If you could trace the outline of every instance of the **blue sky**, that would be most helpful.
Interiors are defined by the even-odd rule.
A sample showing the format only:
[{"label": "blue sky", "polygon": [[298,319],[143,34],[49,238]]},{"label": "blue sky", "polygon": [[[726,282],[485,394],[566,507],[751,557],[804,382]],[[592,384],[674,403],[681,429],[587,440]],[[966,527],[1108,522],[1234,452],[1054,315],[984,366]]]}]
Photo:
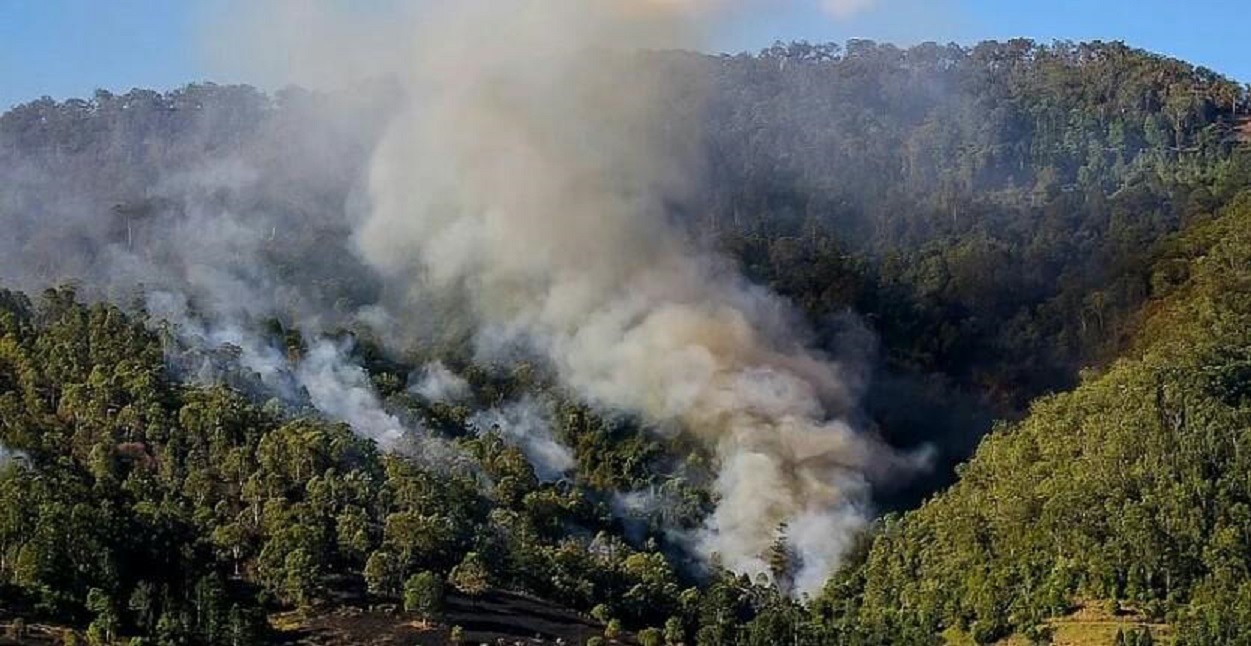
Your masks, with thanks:
[{"label": "blue sky", "polygon": [[[1250,13],[1244,0],[968,0],[758,0],[758,9],[740,11],[718,28],[714,46],[722,50],[757,49],[777,39],[842,40],[855,36],[907,44],[929,40],[968,43],[983,39],[1023,36],[1048,41],[1055,39],[1114,39],[1204,65],[1245,82],[1251,82],[1251,51],[1243,44]],[[0,0],[0,109],[44,95],[60,98],[89,95],[97,86],[121,92],[132,87],[171,88],[193,80],[248,81],[253,79],[222,77],[206,59],[206,38],[212,37],[205,25],[228,9],[232,0]],[[364,0],[375,9],[405,0]],[[843,8],[837,17],[820,8],[821,3]]]}]

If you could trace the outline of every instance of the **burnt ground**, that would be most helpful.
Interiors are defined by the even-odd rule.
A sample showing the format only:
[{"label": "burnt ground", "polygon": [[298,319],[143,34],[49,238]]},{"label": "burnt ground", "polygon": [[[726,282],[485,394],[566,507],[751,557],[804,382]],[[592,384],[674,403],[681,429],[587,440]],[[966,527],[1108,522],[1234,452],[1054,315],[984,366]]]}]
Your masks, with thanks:
[{"label": "burnt ground", "polygon": [[404,644],[447,645],[450,626],[460,626],[464,632],[464,644],[583,644],[592,636],[603,635],[603,626],[588,617],[549,602],[506,592],[492,591],[475,599],[456,594],[449,594],[443,620],[438,626],[424,627],[403,612],[397,612],[393,606],[373,606],[346,605],[301,617],[294,613],[284,613],[271,618],[282,644],[319,646]]},{"label": "burnt ground", "polygon": [[35,645],[46,644],[50,645],[63,643],[66,633],[71,632],[62,627],[36,623],[31,625],[24,625],[19,628],[11,621],[0,621],[0,646]]},{"label": "burnt ground", "polygon": [[37,615],[32,607],[22,603],[15,603],[11,600],[19,597],[0,583],[0,646],[35,644],[61,644],[65,639],[66,634],[74,632],[71,628],[29,619],[24,619]]},{"label": "burnt ground", "polygon": [[[603,625],[586,616],[550,602],[502,591],[491,591],[475,599],[454,593],[448,595],[443,621],[436,625],[424,626],[391,604],[371,606],[363,603],[347,603],[305,613],[289,612],[271,615],[273,642],[290,646],[388,645],[393,644],[441,646],[447,644],[451,626],[461,626],[465,645],[564,644],[571,646],[582,645],[591,637],[603,634]],[[33,623],[24,626],[19,637],[11,618],[0,617],[0,646],[62,643],[67,633],[78,632],[67,627]],[[623,637],[620,643],[633,644],[633,640]]]}]

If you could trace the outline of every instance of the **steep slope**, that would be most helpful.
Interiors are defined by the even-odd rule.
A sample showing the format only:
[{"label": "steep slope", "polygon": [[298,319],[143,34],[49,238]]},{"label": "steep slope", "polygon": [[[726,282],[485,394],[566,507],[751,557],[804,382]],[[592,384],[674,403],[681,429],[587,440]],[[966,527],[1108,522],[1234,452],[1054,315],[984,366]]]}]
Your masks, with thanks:
[{"label": "steep slope", "polygon": [[[592,609],[610,603],[614,617],[636,624],[662,623],[678,609],[679,579],[654,542],[642,550],[629,546],[595,482],[595,466],[617,461],[648,472],[656,448],[624,440],[595,414],[569,403],[559,417],[569,443],[595,445],[595,456],[582,454],[577,481],[540,481],[523,453],[494,429],[463,418],[468,413],[444,410],[456,431],[431,437],[421,452],[381,453],[375,443],[307,409],[273,400],[261,406],[229,388],[178,382],[168,373],[162,336],[148,328],[150,321],[106,304],[82,305],[69,290],[50,290],[36,303],[17,293],[0,290],[0,445],[7,449],[0,461],[0,621],[73,625],[99,644],[137,635],[169,643],[254,643],[272,635],[263,620],[269,610],[290,608],[310,612],[345,604],[408,606],[407,620],[442,618],[443,580],[465,595],[448,595],[447,618],[462,622],[473,599],[499,587],[555,600],[529,607]],[[500,389],[542,389],[520,375],[471,377],[476,396],[501,397]],[[518,605],[488,594],[482,602],[501,614]],[[409,398],[407,414],[437,420],[427,406]],[[604,470],[624,486],[631,470],[616,466]],[[467,622],[466,631],[491,632]]]},{"label": "steep slope", "polygon": [[954,626],[986,644],[1016,629],[1036,638],[1046,632],[1045,619],[1065,614],[1079,598],[1117,600],[1179,627],[1179,643],[1210,644],[1244,641],[1251,586],[1251,533],[1251,321],[1251,195],[1244,194],[1210,220],[1198,223],[1168,246],[1155,263],[1154,298],[1145,311],[1132,352],[1099,373],[1088,373],[1075,391],[1040,399],[1021,423],[1001,425],[959,471],[959,482],[915,511],[886,520],[859,564],[831,583],[821,604],[834,623],[869,642],[927,643]]}]

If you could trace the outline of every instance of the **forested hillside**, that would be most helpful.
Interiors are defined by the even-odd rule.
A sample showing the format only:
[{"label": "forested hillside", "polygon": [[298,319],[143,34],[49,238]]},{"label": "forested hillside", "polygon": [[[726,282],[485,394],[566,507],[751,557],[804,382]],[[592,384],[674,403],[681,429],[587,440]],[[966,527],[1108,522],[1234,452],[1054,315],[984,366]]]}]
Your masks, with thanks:
[{"label": "forested hillside", "polygon": [[[951,461],[963,458],[993,417],[1015,417],[1036,396],[1072,386],[1079,370],[1117,356],[1150,289],[1151,253],[1157,241],[1225,203],[1251,181],[1250,157],[1238,149],[1234,127],[1249,108],[1243,88],[1213,72],[1111,43],[1039,45],[1025,40],[966,48],[925,45],[908,49],[855,41],[840,46],[779,45],[755,57],[718,60],[710,140],[714,150],[708,224],[754,277],[798,302],[815,320],[829,320],[847,307],[866,318],[882,342],[883,371],[870,398],[886,430],[901,441],[936,438]],[[921,422],[900,412],[900,398],[911,400]]]},{"label": "forested hillside", "polygon": [[[1142,267],[1150,244],[1227,199],[1245,182],[1245,166],[1231,167],[1237,117],[1248,109],[1242,87],[1210,71],[1109,43],[1039,45],[1028,41],[982,44],[970,49],[924,45],[907,50],[855,40],[845,46],[776,46],[757,57],[718,60],[710,137],[713,148],[711,228],[732,231],[750,266],[777,273],[780,285],[808,308],[830,310],[840,299],[874,318],[894,360],[923,370],[938,370],[1018,403],[1067,382],[1074,369],[1114,348],[1126,321],[1145,295]],[[773,267],[791,257],[820,256],[824,265],[839,263],[833,244],[869,262],[867,282],[854,291],[815,290],[812,284],[846,284],[857,266],[830,268],[839,280]]]},{"label": "forested hillside", "polygon": [[[462,302],[437,298],[402,324],[378,312],[399,298],[354,251],[352,238],[370,154],[395,108],[397,88],[381,81],[338,95],[211,85],[23,104],[0,117],[0,281],[14,291],[0,291],[0,621],[17,634],[38,623],[76,630],[91,643],[238,644],[308,637],[307,619],[347,608],[371,621],[404,623],[427,643],[533,637],[490,621],[453,627],[465,607],[497,608],[503,590],[583,613],[576,628],[531,630],[580,642],[590,631],[645,644],[899,644],[1051,638],[1054,619],[1090,603],[1173,629],[1180,644],[1244,643],[1251,614],[1251,498],[1243,449],[1251,418],[1251,159],[1237,131],[1251,110],[1246,88],[1209,70],[1112,43],[895,47],[857,40],[841,45],[781,44],[754,55],[646,54],[646,62],[678,73],[692,90],[673,97],[673,124],[698,123],[702,179],[670,214],[686,233],[795,305],[820,349],[855,371],[865,399],[858,416],[889,446],[931,457],[928,472],[872,483],[878,507],[894,510],[862,534],[834,578],[814,597],[792,595],[800,561],[781,526],[757,580],[694,558],[689,544],[715,506],[713,455],[685,436],[584,400],[557,382],[553,367],[508,345],[486,350],[467,333]],[[393,426],[421,431],[396,441]]]},{"label": "forested hillside", "polygon": [[1179,627],[1179,644],[1245,643],[1248,538],[1247,435],[1251,414],[1249,391],[1251,344],[1251,194],[1245,194],[1161,246],[1152,276],[1153,296],[1126,354],[1104,370],[1088,373],[1074,391],[1036,400],[1023,422],[1000,425],[960,471],[960,482],[911,513],[886,519],[858,564],[832,582],[820,604],[839,628],[870,643],[924,642],[950,628],[968,632],[982,644],[1016,630],[1039,640],[1046,636],[1045,619],[1067,613],[1077,600],[1113,600]]},{"label": "forested hillside", "polygon": [[19,452],[0,471],[0,569],[4,574],[5,613],[82,622],[90,640],[106,643],[121,635],[147,635],[161,643],[251,643],[265,634],[263,610],[270,605],[304,608],[356,593],[403,600],[406,609],[438,619],[444,579],[465,595],[476,596],[493,586],[536,594],[588,612],[601,605],[632,625],[663,625],[672,615],[695,623],[701,600],[695,589],[684,593],[674,569],[653,545],[628,546],[603,490],[642,482],[657,450],[572,403],[553,403],[561,438],[577,450],[579,481],[540,482],[526,456],[491,427],[475,428],[466,406],[502,398],[502,391],[528,388],[525,365],[513,367],[514,377],[475,378],[472,400],[431,410],[411,401],[412,411],[447,423],[449,445],[427,447],[424,459],[384,454],[345,425],[253,403],[226,388],[179,385],[168,378],[159,335],[110,305],[80,305],[69,291],[49,291],[36,308],[22,295],[6,292],[2,296],[3,443]]}]

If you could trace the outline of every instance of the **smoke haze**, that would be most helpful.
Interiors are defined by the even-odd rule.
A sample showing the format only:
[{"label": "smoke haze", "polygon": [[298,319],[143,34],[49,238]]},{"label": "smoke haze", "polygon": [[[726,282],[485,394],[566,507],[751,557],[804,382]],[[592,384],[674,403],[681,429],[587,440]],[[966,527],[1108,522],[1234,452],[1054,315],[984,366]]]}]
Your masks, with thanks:
[{"label": "smoke haze", "polygon": [[685,44],[687,5],[649,2],[576,3],[546,0],[505,3],[479,1],[442,4],[422,21],[412,40],[417,46],[401,77],[412,99],[383,138],[371,165],[369,212],[354,235],[361,255],[392,283],[411,283],[415,308],[429,291],[450,291],[466,296],[480,325],[511,329],[550,360],[563,382],[597,406],[635,412],[654,422],[678,421],[719,456],[718,508],[695,539],[699,551],[738,572],[767,573],[765,555],[782,526],[799,559],[798,590],[811,592],[821,585],[854,531],[866,523],[869,481],[907,463],[852,425],[860,386],[858,376],[808,348],[809,336],[783,301],[741,279],[726,263],[689,242],[669,221],[667,208],[692,191],[695,124],[668,109],[675,91],[662,69],[644,67],[633,51],[660,43]]},{"label": "smoke haze", "polygon": [[[224,39],[280,77],[321,87],[369,87],[371,91],[312,101],[296,92],[279,96],[288,108],[283,124],[269,124],[263,99],[244,95],[235,113],[200,111],[194,92],[145,98],[177,139],[194,143],[187,151],[102,148],[137,180],[91,175],[99,154],[53,160],[94,181],[80,185],[27,162],[3,165],[0,175],[18,190],[0,196],[0,212],[11,234],[0,241],[6,282],[28,290],[75,278],[86,292],[128,303],[135,294],[154,317],[170,321],[179,343],[193,349],[180,367],[194,379],[216,383],[228,375],[212,351],[225,346],[267,393],[345,422],[386,448],[442,455],[451,450],[389,413],[347,345],[318,337],[343,326],[371,329],[398,351],[411,339],[467,327],[482,354],[500,355],[519,347],[546,360],[566,388],[599,408],[636,414],[659,429],[682,428],[716,456],[718,507],[702,529],[682,539],[706,560],[746,574],[769,573],[765,555],[782,531],[798,558],[797,591],[818,589],[856,531],[869,520],[869,486],[919,462],[886,449],[860,421],[861,365],[841,365],[813,349],[813,336],[786,302],[741,277],[730,262],[706,250],[672,222],[673,212],[696,203],[702,174],[699,86],[677,72],[683,55],[653,56],[655,48],[698,48],[704,19],[727,3],[668,0],[471,0],[423,3],[421,11],[381,27],[308,3],[270,3],[235,18],[242,24],[287,24],[271,41],[256,27]],[[558,478],[573,466],[569,450],[554,439],[543,403],[524,399],[478,415],[476,426],[496,426],[531,459],[542,479]],[[455,401],[466,394],[465,382],[436,363],[412,378],[411,390],[430,401]],[[297,358],[261,331],[268,318],[290,323],[303,333],[307,349]],[[83,110],[136,110],[127,98],[103,97]],[[226,122],[239,140],[211,140]]]}]

